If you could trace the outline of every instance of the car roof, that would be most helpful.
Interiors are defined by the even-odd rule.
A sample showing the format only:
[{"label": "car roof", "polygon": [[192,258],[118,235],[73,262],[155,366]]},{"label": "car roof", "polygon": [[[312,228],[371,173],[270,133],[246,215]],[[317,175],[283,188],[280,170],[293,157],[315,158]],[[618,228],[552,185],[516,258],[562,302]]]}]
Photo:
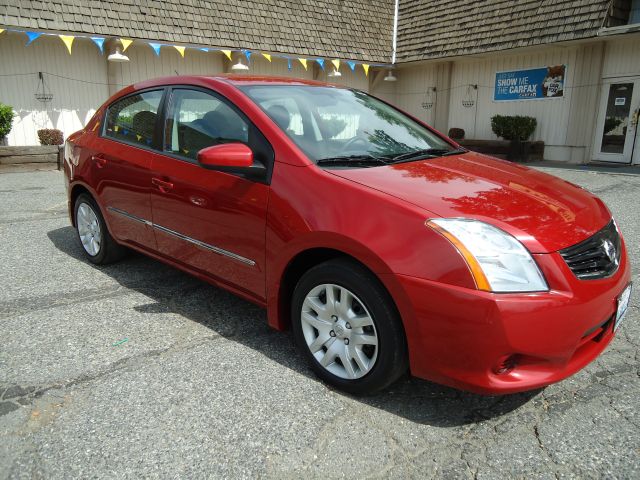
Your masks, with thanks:
[{"label": "car roof", "polygon": [[133,89],[135,90],[157,86],[180,84],[196,82],[197,83],[214,83],[222,82],[236,86],[257,85],[276,85],[319,86],[339,88],[347,88],[341,85],[337,85],[308,79],[274,76],[248,75],[228,74],[223,74],[210,76],[204,75],[181,75],[164,77],[147,80],[132,85]]}]

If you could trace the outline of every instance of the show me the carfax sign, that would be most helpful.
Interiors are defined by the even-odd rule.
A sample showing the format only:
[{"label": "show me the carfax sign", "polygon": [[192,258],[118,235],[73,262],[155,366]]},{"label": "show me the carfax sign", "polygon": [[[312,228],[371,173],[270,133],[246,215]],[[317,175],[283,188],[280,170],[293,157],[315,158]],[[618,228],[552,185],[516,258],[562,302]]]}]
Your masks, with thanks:
[{"label": "show me the carfax sign", "polygon": [[522,70],[499,72],[496,73],[494,96],[494,101],[527,100],[557,98],[563,97],[566,65],[553,66]]}]

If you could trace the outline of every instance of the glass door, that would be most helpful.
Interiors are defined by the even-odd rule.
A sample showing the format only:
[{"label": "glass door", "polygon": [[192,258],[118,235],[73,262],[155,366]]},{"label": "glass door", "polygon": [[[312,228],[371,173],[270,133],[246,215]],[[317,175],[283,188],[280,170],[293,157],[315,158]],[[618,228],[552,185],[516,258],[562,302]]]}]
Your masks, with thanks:
[{"label": "glass door", "polygon": [[607,80],[603,86],[602,96],[597,126],[594,150],[594,160],[631,164],[640,160],[639,155],[634,150],[640,149],[640,141],[638,141],[638,115],[640,107],[640,78],[618,80]]}]

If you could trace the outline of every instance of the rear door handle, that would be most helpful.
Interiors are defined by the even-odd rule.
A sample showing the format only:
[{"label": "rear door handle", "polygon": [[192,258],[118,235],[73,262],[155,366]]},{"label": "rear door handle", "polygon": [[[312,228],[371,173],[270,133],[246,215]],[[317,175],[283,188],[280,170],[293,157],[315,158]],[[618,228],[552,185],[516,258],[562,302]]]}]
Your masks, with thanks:
[{"label": "rear door handle", "polygon": [[152,181],[153,185],[157,186],[159,190],[163,193],[166,193],[173,189],[174,186],[173,183],[156,178],[152,178]]},{"label": "rear door handle", "polygon": [[97,168],[104,168],[107,163],[107,159],[102,156],[101,154],[96,154],[98,155],[93,155],[91,158],[92,160],[95,164]]}]

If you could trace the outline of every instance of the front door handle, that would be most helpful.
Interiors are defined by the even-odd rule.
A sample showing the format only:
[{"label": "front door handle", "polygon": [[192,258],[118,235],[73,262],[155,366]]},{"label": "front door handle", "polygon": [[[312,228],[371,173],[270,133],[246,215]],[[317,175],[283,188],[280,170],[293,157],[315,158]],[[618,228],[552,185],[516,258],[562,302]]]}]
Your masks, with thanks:
[{"label": "front door handle", "polygon": [[152,178],[152,181],[153,185],[157,186],[159,190],[163,193],[167,193],[171,190],[172,190],[174,186],[173,183],[156,178]]},{"label": "front door handle", "polygon": [[97,168],[104,168],[107,162],[107,159],[102,156],[101,154],[96,154],[98,155],[93,155],[91,158],[92,160],[95,164]]}]

